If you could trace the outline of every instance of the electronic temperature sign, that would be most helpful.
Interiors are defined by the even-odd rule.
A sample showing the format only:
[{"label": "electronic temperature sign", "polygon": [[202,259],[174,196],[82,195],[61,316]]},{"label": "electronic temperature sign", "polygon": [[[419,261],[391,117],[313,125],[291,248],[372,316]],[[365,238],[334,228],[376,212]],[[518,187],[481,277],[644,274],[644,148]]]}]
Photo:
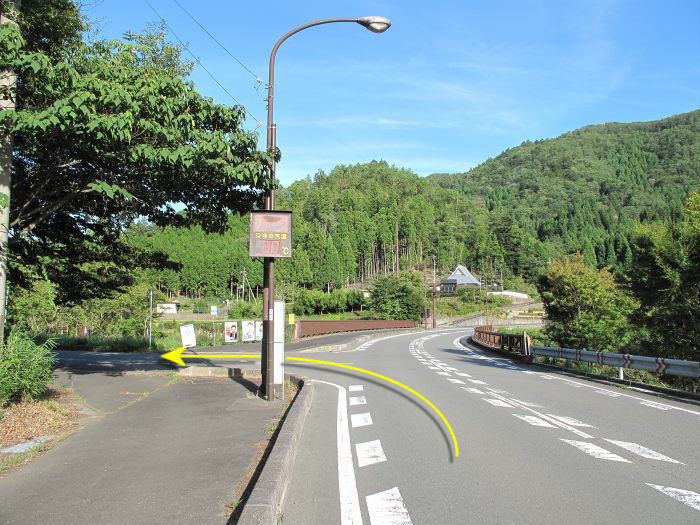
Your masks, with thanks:
[{"label": "electronic temperature sign", "polygon": [[251,214],[249,256],[254,257],[277,257],[292,258],[292,211],[253,211]]}]

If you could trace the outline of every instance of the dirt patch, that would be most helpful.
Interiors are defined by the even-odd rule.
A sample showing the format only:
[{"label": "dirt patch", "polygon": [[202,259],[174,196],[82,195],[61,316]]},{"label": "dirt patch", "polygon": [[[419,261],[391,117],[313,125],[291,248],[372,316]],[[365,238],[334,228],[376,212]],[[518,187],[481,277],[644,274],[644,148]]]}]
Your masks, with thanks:
[{"label": "dirt patch", "polygon": [[71,429],[78,415],[77,398],[70,390],[59,387],[50,387],[45,397],[39,400],[14,403],[5,408],[0,410],[2,417],[0,421],[0,449],[25,442],[42,435],[58,435]]}]

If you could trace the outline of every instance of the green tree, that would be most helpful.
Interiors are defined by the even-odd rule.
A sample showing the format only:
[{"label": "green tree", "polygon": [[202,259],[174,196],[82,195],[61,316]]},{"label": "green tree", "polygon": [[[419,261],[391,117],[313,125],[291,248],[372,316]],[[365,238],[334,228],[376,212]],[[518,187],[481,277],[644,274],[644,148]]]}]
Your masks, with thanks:
[{"label": "green tree", "polygon": [[[149,31],[141,35],[127,34],[127,41],[82,42],[81,33],[84,27],[75,1],[55,0],[22,2],[19,29],[4,24],[0,30],[0,68],[17,72],[16,111],[0,111],[0,119],[10,126],[14,137],[13,168],[13,192],[11,200],[11,251],[28,263],[40,256],[66,258],[66,250],[87,250],[96,245],[117,247],[119,235],[131,221],[142,216],[159,225],[201,224],[207,230],[225,230],[229,211],[245,212],[258,202],[266,184],[263,173],[271,158],[267,153],[257,151],[257,134],[243,130],[245,109],[217,104],[199,94],[185,77],[189,67],[180,60],[180,48],[165,43],[163,31]],[[172,204],[177,202],[185,204],[187,213],[176,213]]]},{"label": "green tree", "polygon": [[377,278],[374,282],[370,294],[369,305],[374,314],[380,319],[401,319],[420,320],[423,314],[425,302],[421,276],[411,272],[404,272],[398,277],[392,275]]},{"label": "green tree", "polygon": [[644,336],[638,342],[640,351],[679,359],[700,360],[700,192],[694,192],[686,201],[684,222],[664,225],[640,225],[633,240],[633,260],[628,274],[632,291],[640,302],[640,309],[633,318],[636,324],[642,328]]},{"label": "green tree", "polygon": [[624,292],[615,282],[613,276],[607,269],[599,270],[587,264],[581,256],[563,258],[553,263],[546,274],[540,278],[538,288],[547,314],[548,322],[544,331],[560,346],[609,352],[621,352],[631,340],[632,332],[628,318],[636,306],[635,301]]}]

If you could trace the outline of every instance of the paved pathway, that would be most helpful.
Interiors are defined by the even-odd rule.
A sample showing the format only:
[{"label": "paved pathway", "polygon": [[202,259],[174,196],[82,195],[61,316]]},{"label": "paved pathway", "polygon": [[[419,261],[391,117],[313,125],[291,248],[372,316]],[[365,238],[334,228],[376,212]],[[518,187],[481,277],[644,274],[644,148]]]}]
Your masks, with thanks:
[{"label": "paved pathway", "polygon": [[85,427],[67,438],[38,459],[0,479],[0,523],[5,524],[190,524],[226,524],[237,484],[246,474],[258,450],[257,444],[267,439],[267,427],[281,410],[280,402],[270,403],[252,396],[243,385],[228,379],[191,379],[175,384],[169,384],[171,377],[127,374],[112,367],[112,371],[58,371],[57,384],[71,386],[94,410]]}]

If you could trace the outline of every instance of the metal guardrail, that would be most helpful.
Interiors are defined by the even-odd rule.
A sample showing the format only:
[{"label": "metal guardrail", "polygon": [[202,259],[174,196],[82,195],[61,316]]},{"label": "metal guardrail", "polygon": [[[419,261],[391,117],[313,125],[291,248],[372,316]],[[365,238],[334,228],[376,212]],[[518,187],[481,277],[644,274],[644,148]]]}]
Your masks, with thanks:
[{"label": "metal guardrail", "polygon": [[503,334],[493,331],[494,327],[489,325],[476,327],[474,331],[473,339],[484,346],[496,349],[509,351],[522,356],[542,356],[601,364],[621,368],[627,368],[641,370],[663,374],[696,378],[700,377],[700,362],[635,355],[600,352],[585,350],[530,345],[529,338],[526,334]]},{"label": "metal guardrail", "polygon": [[526,355],[524,340],[523,334],[504,334],[494,331],[491,325],[476,327],[474,330],[474,339],[485,346],[517,353],[522,355]]},{"label": "metal guardrail", "polygon": [[532,355],[536,355],[594,363],[623,368],[628,368],[670,375],[689,377],[700,377],[700,362],[664,358],[600,352],[585,350],[538,346],[531,346]]}]

